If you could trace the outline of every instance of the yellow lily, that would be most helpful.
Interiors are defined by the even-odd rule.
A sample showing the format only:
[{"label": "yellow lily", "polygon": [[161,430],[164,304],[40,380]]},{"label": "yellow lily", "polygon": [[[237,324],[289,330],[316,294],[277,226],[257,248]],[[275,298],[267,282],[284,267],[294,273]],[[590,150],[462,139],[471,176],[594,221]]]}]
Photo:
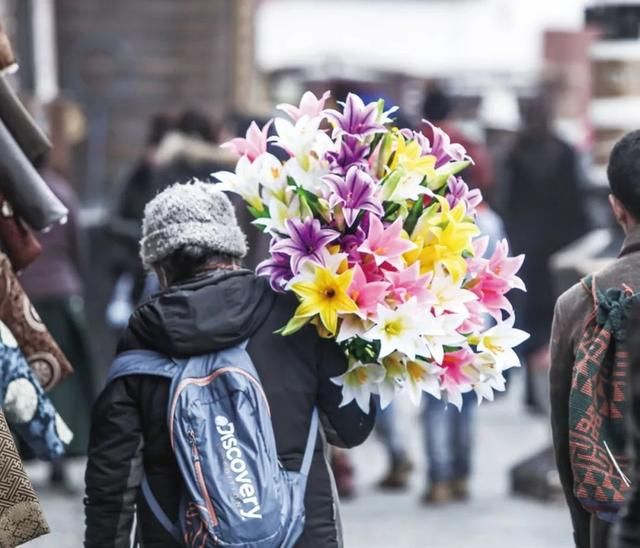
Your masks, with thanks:
[{"label": "yellow lily", "polygon": [[404,137],[398,132],[395,136],[396,144],[395,154],[389,167],[391,171],[400,168],[410,174],[415,174],[425,176],[432,178],[435,174],[436,157],[432,155],[423,155],[420,144],[416,141],[412,140],[407,143]]},{"label": "yellow lily", "polygon": [[332,336],[337,332],[338,313],[354,313],[358,311],[357,305],[348,295],[347,291],[352,282],[353,270],[348,270],[338,275],[321,266],[315,266],[315,279],[311,282],[299,282],[292,285],[291,289],[302,301],[296,310],[293,320],[300,320],[318,315],[323,325]]},{"label": "yellow lily", "polygon": [[465,205],[462,201],[451,210],[446,199],[437,196],[440,206],[439,213],[426,212],[418,222],[413,233],[412,240],[418,247],[403,256],[409,265],[419,260],[421,274],[433,271],[437,264],[442,264],[456,282],[466,273],[466,262],[463,256],[463,252],[473,252],[472,243],[472,238],[480,233],[479,227],[467,218]]}]

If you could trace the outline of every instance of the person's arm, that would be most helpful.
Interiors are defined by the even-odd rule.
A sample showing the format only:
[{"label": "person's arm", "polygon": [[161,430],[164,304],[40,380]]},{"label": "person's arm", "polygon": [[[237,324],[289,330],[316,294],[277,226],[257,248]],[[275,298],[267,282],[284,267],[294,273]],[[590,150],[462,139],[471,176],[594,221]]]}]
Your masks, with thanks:
[{"label": "person's arm", "polygon": [[574,356],[569,334],[569,330],[572,326],[566,317],[563,308],[563,299],[561,296],[555,307],[550,346],[551,365],[550,374],[551,422],[556,462],[565,497],[569,508],[573,525],[576,548],[589,548],[590,544],[589,532],[590,522],[590,515],[581,505],[573,493],[574,480],[570,461],[569,444],[569,399],[574,361]]},{"label": "person's arm", "polygon": [[86,496],[84,500],[86,521],[85,548],[129,548],[137,494],[142,478],[142,457],[143,439],[140,419],[137,406],[136,389],[136,377],[124,377],[111,382],[103,391],[93,407],[88,462],[85,476],[86,488]]},{"label": "person's arm", "polygon": [[334,341],[323,339],[318,344],[318,371],[319,375],[318,404],[323,427],[329,443],[338,447],[349,448],[359,445],[367,439],[375,424],[375,406],[371,401],[369,413],[364,413],[354,401],[341,407],[342,395],[341,388],[330,379],[341,375],[347,370],[347,360],[343,352]]}]

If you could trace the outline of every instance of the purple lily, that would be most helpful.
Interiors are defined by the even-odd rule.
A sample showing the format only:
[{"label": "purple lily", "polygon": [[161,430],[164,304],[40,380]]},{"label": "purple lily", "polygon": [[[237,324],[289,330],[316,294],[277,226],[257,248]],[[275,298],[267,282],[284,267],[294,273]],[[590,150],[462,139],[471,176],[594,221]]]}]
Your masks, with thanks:
[{"label": "purple lily", "polygon": [[358,249],[362,244],[366,238],[366,233],[362,226],[358,226],[355,232],[350,234],[346,234],[342,236],[340,242],[342,251],[347,253],[349,265],[352,265],[360,262],[360,253]]},{"label": "purple lily", "polygon": [[289,257],[292,272],[295,274],[299,273],[302,262],[307,260],[311,260],[324,265],[322,253],[323,249],[331,242],[338,238],[339,233],[330,229],[322,228],[319,220],[309,217],[303,220],[297,219],[290,219],[286,221],[286,224],[290,237],[282,239],[274,243],[271,247],[271,253],[283,253]]},{"label": "purple lily", "polygon": [[326,157],[330,163],[330,168],[332,172],[344,175],[351,166],[355,165],[366,166],[366,156],[369,151],[369,146],[363,143],[358,139],[348,135],[344,135],[341,141],[340,150],[337,152],[333,151],[327,152]]},{"label": "purple lily", "polygon": [[451,161],[461,161],[466,159],[466,149],[460,144],[456,143],[452,143],[448,134],[440,128],[423,119],[422,122],[430,126],[433,133],[433,140],[429,153],[437,158],[435,167],[437,168]]},{"label": "purple lily", "polygon": [[291,269],[289,255],[282,253],[272,252],[271,257],[263,261],[257,265],[256,272],[257,276],[265,276],[269,277],[269,282],[271,287],[274,291],[284,293],[286,284],[290,281],[293,276]]},{"label": "purple lily", "polygon": [[329,204],[331,208],[341,205],[347,226],[352,226],[361,210],[368,211],[378,216],[382,216],[383,212],[380,200],[375,191],[376,186],[372,178],[360,167],[353,165],[348,170],[344,177],[332,173],[323,178],[333,191],[329,199]]},{"label": "purple lily", "polygon": [[449,191],[446,196],[449,205],[452,209],[461,202],[465,203],[467,213],[472,216],[475,212],[476,208],[483,200],[481,191],[478,189],[470,189],[461,177],[452,177],[449,178],[447,185]]},{"label": "purple lily", "polygon": [[342,113],[336,110],[327,110],[326,114],[336,122],[337,126],[334,131],[334,137],[341,134],[345,134],[362,137],[386,131],[384,127],[378,120],[378,105],[376,101],[365,105],[361,98],[351,92],[347,96]]}]

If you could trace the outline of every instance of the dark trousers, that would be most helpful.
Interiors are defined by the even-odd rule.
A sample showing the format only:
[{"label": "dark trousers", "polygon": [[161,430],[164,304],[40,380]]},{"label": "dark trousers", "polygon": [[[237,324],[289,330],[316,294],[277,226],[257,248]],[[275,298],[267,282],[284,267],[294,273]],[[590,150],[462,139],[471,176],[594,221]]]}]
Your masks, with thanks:
[{"label": "dark trousers", "polygon": [[592,514],[590,524],[590,538],[591,542],[590,548],[609,548],[609,535],[612,523],[607,522],[599,519],[594,515]]}]

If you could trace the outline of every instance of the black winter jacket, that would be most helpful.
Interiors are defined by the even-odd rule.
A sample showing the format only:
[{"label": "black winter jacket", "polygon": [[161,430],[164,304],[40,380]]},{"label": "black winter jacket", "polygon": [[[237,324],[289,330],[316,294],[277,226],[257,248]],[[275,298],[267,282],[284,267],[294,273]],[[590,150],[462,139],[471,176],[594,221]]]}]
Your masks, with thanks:
[{"label": "black winter jacket", "polygon": [[[374,412],[366,416],[354,403],[340,408],[341,391],[330,379],[346,370],[345,357],[335,343],[318,338],[311,326],[288,338],[273,333],[292,317],[296,302],[291,295],[274,295],[264,278],[256,278],[249,270],[210,272],[174,286],[152,297],[135,311],[117,350],[148,349],[179,358],[214,352],[249,338],[248,351],[256,367],[270,404],[278,452],[286,469],[299,470],[314,406],[320,409],[327,437],[331,443],[347,447],[358,445],[366,439],[374,424]],[[85,546],[89,548],[123,548],[129,546],[134,513],[137,507],[140,542],[146,548],[169,548],[177,546],[151,514],[139,490],[143,469],[161,506],[171,519],[177,519],[181,480],[169,439],[167,425],[168,379],[140,375],[123,377],[107,384],[94,406],[87,470],[85,507],[86,519]],[[306,491],[306,528],[297,546],[330,548],[338,545],[331,479],[319,438]]]}]

